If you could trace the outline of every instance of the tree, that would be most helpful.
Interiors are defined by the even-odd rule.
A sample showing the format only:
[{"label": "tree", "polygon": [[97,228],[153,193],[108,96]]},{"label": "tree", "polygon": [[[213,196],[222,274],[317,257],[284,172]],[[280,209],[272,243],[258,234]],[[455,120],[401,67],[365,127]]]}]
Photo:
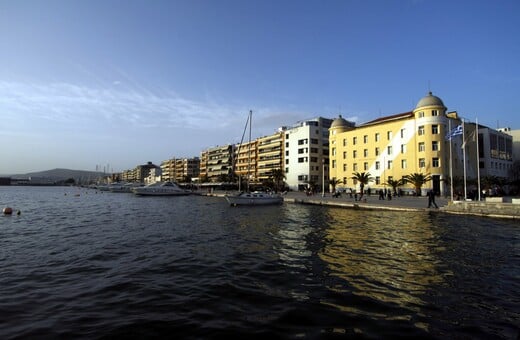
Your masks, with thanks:
[{"label": "tree", "polygon": [[421,195],[421,187],[432,179],[430,175],[431,174],[413,173],[412,174],[406,175],[404,178],[405,182],[413,185],[415,189],[416,195],[419,196]]},{"label": "tree", "polygon": [[363,197],[364,191],[364,186],[368,184],[369,182],[374,180],[370,173],[366,172],[358,173],[360,172],[355,172],[351,178],[352,179],[358,181],[360,186],[360,191],[361,195],[359,199],[361,199]]},{"label": "tree", "polygon": [[332,190],[333,194],[336,190],[336,186],[340,184],[343,184],[343,180],[339,180],[334,177],[329,180],[329,184],[332,188]]},{"label": "tree", "polygon": [[273,169],[271,172],[270,179],[274,182],[276,191],[280,191],[281,187],[282,187],[284,179],[285,179],[285,174],[283,170],[281,169]]},{"label": "tree", "polygon": [[387,183],[384,184],[392,187],[394,195],[395,194],[397,193],[397,188],[405,184],[405,181],[402,179],[396,180],[392,179],[388,179]]}]

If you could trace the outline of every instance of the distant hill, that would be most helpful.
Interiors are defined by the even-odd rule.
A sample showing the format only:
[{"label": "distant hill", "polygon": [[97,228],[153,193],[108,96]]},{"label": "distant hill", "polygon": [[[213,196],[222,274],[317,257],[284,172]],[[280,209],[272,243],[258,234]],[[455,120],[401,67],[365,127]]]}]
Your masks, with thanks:
[{"label": "distant hill", "polygon": [[61,180],[65,180],[71,178],[75,179],[77,181],[84,182],[108,175],[102,172],[75,170],[56,168],[58,169],[46,170],[48,171],[33,172],[25,174],[17,175],[13,175],[10,177],[17,178],[35,177],[42,178],[51,179],[57,181]]}]

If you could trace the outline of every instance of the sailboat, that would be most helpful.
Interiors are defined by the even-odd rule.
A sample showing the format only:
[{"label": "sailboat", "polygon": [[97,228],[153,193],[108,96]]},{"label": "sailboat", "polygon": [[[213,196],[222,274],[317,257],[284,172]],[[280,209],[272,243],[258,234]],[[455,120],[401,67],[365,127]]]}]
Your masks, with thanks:
[{"label": "sailboat", "polygon": [[245,128],[249,127],[249,146],[248,166],[247,187],[247,191],[232,195],[226,195],[225,197],[228,202],[231,206],[239,206],[270,205],[279,204],[283,203],[283,197],[278,194],[269,192],[257,191],[249,192],[249,176],[251,156],[251,136],[252,114],[252,110],[250,110],[247,123]]}]

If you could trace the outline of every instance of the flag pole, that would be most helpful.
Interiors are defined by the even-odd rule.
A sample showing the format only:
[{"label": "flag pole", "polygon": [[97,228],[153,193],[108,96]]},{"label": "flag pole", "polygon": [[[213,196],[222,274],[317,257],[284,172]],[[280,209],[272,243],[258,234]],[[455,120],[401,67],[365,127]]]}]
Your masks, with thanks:
[{"label": "flag pole", "polygon": [[476,116],[475,134],[476,146],[477,166],[477,170],[478,190],[478,199],[480,202],[481,198],[481,191],[480,172],[480,165],[479,146],[479,134],[478,132],[479,128],[478,123],[478,119]]},{"label": "flag pole", "polygon": [[466,167],[465,148],[465,126],[464,119],[462,119],[462,136],[463,142],[462,146],[463,152],[463,161],[464,181],[464,201],[466,201],[467,197],[467,190],[466,171]]},{"label": "flag pole", "polygon": [[[449,164],[450,168],[449,167],[450,177],[450,185],[451,201],[453,202],[454,195],[453,190],[453,176],[452,157],[452,138],[450,134],[449,141],[449,150],[450,160]],[[451,135],[451,119],[448,118],[448,126],[449,132]]]}]

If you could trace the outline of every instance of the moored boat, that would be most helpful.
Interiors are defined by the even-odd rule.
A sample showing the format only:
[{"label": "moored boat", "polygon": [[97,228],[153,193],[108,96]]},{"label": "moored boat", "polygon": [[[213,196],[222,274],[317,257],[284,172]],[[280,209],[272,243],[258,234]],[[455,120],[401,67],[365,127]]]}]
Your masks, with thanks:
[{"label": "moored boat", "polygon": [[167,181],[169,182],[159,182],[147,185],[142,187],[138,187],[132,188],[132,192],[137,195],[148,196],[173,196],[190,195],[191,191],[180,188],[176,183]]},{"label": "moored boat", "polygon": [[280,194],[266,192],[256,191],[251,192],[244,192],[234,195],[226,195],[225,197],[231,206],[248,205],[250,206],[255,205],[272,205],[279,204],[283,203],[283,198]]}]

